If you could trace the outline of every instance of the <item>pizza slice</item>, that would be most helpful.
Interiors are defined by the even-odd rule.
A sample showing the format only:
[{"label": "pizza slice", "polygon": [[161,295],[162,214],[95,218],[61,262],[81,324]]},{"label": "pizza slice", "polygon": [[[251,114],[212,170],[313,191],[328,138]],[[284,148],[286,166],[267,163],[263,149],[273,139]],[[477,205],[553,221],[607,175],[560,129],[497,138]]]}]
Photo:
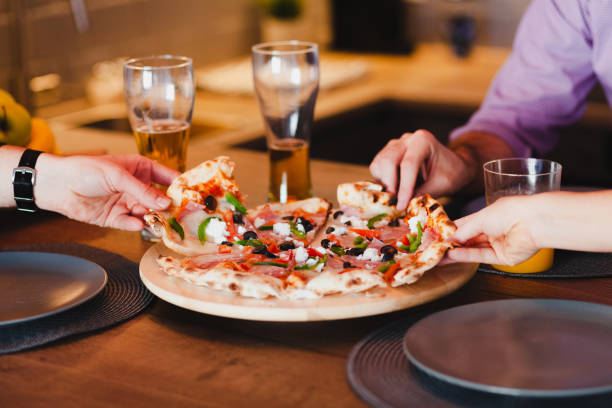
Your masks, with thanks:
[{"label": "pizza slice", "polygon": [[245,216],[247,212],[243,204],[244,199],[233,177],[235,163],[225,156],[220,156],[214,159],[206,161],[177,177],[168,188],[167,195],[173,200],[169,210],[162,212],[150,212],[143,217],[155,234],[162,237],[163,243],[169,248],[182,255],[192,255],[225,253],[229,254],[235,252],[230,244],[240,236],[240,226],[246,230],[252,228]]},{"label": "pizza slice", "polygon": [[338,201],[341,207],[333,211],[319,245],[326,249],[329,254],[328,264],[344,270],[377,270],[391,287],[416,282],[425,271],[437,265],[451,245],[448,240],[456,228],[444,211],[441,205],[428,195],[412,198],[407,212],[398,211],[395,205],[394,197],[379,185],[367,182],[345,183],[338,187]]}]

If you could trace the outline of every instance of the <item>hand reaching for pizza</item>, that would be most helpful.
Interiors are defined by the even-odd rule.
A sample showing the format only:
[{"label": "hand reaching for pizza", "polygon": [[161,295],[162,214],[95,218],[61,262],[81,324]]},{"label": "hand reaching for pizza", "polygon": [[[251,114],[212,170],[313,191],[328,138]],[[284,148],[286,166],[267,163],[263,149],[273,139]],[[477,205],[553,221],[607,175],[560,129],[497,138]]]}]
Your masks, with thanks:
[{"label": "hand reaching for pizza", "polygon": [[505,197],[480,211],[462,218],[455,221],[457,230],[451,239],[463,246],[449,250],[443,263],[458,262],[478,262],[505,265],[515,265],[526,260],[540,249],[532,232],[526,211],[527,206],[525,201],[526,197]]},{"label": "hand reaching for pizza", "polygon": [[141,156],[136,155],[118,156],[83,156],[61,157],[43,154],[37,163],[38,177],[34,190],[35,202],[40,208],[60,213],[77,220],[103,226],[135,231],[142,229],[143,223],[141,219],[148,209],[166,209],[172,202],[163,193],[151,185],[152,182],[167,186],[179,173]]},{"label": "hand reaching for pizza", "polygon": [[[413,133],[406,133],[399,139],[393,139],[378,153],[370,165],[370,170],[373,176],[383,184],[389,192],[397,194],[397,207],[400,211],[406,208],[410,199],[414,195],[420,195],[426,193],[437,196],[453,193],[471,181],[473,174],[473,170],[460,155],[441,144],[430,131],[418,130]],[[424,182],[423,184],[417,187],[416,183],[420,171]]]}]

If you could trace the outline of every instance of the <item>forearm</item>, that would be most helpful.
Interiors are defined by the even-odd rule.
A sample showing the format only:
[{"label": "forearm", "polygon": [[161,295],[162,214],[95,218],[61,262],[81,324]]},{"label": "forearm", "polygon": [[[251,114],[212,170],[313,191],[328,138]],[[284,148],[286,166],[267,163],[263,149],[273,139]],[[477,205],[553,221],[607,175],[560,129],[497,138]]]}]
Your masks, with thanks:
[{"label": "forearm", "polygon": [[512,149],[502,138],[490,133],[475,131],[470,131],[451,141],[449,147],[463,159],[468,169],[468,177],[471,181],[467,185],[463,187],[461,191],[465,193],[482,193],[484,189],[483,170],[483,164],[489,161],[502,158],[515,157],[516,155]]},{"label": "forearm", "polygon": [[612,202],[612,190],[596,192],[582,193],[562,192],[546,193],[520,198],[525,198],[524,204],[517,210],[521,211],[536,245],[540,248],[554,248],[601,252],[612,252],[612,213],[610,209]]}]

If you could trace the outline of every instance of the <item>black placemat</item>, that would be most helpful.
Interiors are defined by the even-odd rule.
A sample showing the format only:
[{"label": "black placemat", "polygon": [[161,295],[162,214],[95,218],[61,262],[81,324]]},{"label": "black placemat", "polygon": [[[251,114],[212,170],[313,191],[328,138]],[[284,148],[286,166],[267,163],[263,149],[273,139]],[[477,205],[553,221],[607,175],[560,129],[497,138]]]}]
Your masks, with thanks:
[{"label": "black placemat", "polygon": [[403,337],[410,326],[425,315],[416,315],[411,318],[393,323],[382,328],[367,336],[353,347],[347,361],[347,375],[349,383],[356,394],[371,406],[389,408],[408,407],[430,407],[434,408],[445,407],[496,407],[513,408],[540,407],[544,408],[553,407],[610,407],[612,403],[612,394],[577,398],[523,398],[493,394],[460,388],[433,378],[415,368],[404,355],[402,345]]},{"label": "black placemat", "polygon": [[491,273],[501,275],[520,278],[584,278],[607,277],[612,277],[612,254],[608,253],[596,253],[575,251],[559,250],[555,250],[554,263],[550,270],[534,273],[512,273],[499,271],[487,264],[481,264],[478,268],[479,272]]},{"label": "black placemat", "polygon": [[137,264],[119,255],[100,249],[76,243],[47,243],[21,246],[1,247],[0,251],[33,251],[59,253],[83,258],[102,266],[107,272],[108,282],[102,292],[86,302],[73,308],[53,315],[19,323],[0,326],[0,354],[10,353],[35,347],[69,336],[93,331],[112,326],[135,316],[147,307],[154,297],[140,281]]}]

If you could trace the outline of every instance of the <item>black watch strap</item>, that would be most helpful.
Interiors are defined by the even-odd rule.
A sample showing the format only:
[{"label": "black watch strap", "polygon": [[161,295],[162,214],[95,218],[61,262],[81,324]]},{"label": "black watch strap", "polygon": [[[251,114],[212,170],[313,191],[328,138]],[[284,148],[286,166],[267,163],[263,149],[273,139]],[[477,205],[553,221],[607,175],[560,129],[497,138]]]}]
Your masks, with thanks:
[{"label": "black watch strap", "polygon": [[36,182],[36,172],[35,167],[37,159],[42,152],[37,150],[26,149],[22,155],[17,168],[13,168],[13,181],[14,197],[18,209],[23,211],[34,212],[38,209],[34,201],[33,189]]}]

